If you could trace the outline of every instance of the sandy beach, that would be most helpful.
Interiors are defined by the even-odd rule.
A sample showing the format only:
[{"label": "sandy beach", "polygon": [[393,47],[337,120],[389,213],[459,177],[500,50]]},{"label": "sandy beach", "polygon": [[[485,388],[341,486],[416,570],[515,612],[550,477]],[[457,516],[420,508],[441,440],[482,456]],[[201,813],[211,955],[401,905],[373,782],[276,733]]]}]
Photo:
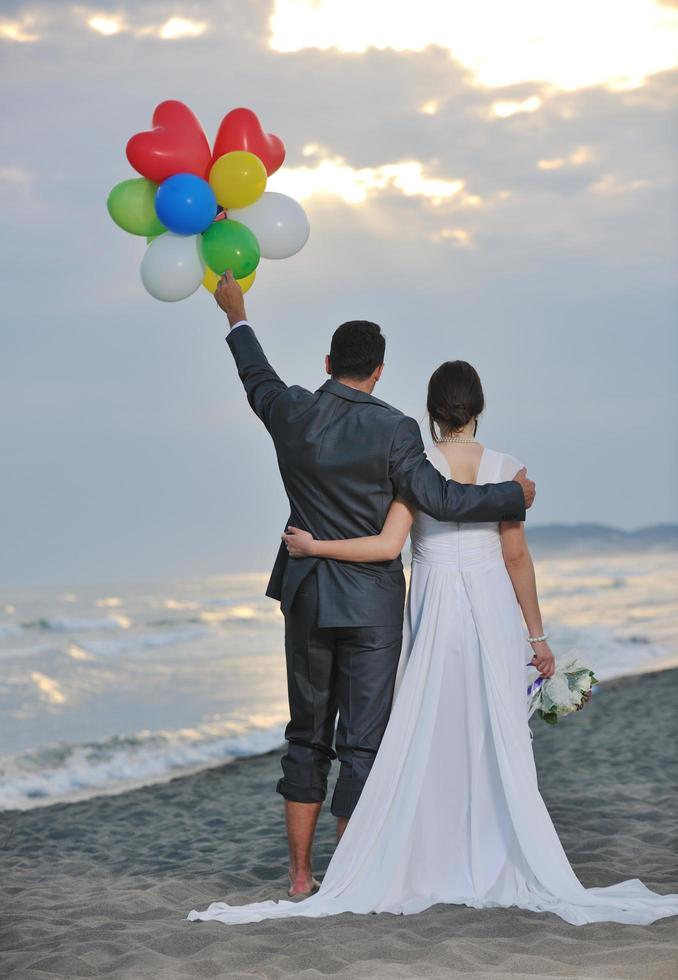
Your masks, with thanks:
[{"label": "sandy beach", "polygon": [[[678,920],[674,917],[646,927],[607,924],[573,927],[553,915],[503,909],[479,911],[459,906],[438,906],[413,917],[343,915],[335,919],[272,922],[229,928],[217,923],[187,923],[186,912],[215,900],[235,902],[284,897],[286,849],[281,820],[281,800],[274,792],[280,753],[276,752],[131,792],[21,812],[0,813],[0,890],[2,897],[0,975],[25,979],[50,977],[183,978],[404,978],[473,977],[482,980],[504,977],[625,978],[632,980],[673,980],[678,974]],[[587,709],[552,729],[535,720],[535,748],[542,790],[571,861],[584,885],[605,885],[636,876],[659,892],[678,892],[678,754],[676,750],[678,669],[606,682]],[[332,850],[333,825],[328,812],[321,821],[315,865],[322,874]]]}]

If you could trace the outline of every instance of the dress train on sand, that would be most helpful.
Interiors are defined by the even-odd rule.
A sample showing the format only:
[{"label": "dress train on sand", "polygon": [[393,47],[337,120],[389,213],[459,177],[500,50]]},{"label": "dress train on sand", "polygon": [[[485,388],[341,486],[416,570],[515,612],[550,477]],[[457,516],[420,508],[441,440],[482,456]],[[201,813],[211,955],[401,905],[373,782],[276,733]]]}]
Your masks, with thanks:
[{"label": "dress train on sand", "polygon": [[[238,907],[215,901],[203,912],[192,911],[187,918],[235,924],[282,917],[321,917],[347,912],[417,913],[436,903],[464,904],[475,908],[513,906],[538,912],[553,912],[575,925],[599,921],[645,924],[678,913],[678,894],[659,895],[634,878],[609,887],[585,888],[574,874],[539,791],[527,716],[527,648],[519,608],[502,556],[498,525],[445,525],[418,513],[412,529],[412,569],[398,691],[382,745],[358,805],[335,852],[318,893],[300,902],[268,901]],[[485,449],[480,463],[479,484],[511,479],[521,466],[514,458]],[[447,476],[447,460],[435,446],[428,453],[433,463]]]}]

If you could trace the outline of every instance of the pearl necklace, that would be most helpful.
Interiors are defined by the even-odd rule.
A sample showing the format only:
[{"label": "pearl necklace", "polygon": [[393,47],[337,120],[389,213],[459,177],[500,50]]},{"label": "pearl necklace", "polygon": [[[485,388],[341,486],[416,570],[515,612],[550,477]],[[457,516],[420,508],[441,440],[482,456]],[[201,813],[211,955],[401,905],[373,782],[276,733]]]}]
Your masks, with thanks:
[{"label": "pearl necklace", "polygon": [[478,441],[476,439],[471,437],[455,436],[441,436],[438,441],[444,443],[453,443],[468,444],[475,443]]}]

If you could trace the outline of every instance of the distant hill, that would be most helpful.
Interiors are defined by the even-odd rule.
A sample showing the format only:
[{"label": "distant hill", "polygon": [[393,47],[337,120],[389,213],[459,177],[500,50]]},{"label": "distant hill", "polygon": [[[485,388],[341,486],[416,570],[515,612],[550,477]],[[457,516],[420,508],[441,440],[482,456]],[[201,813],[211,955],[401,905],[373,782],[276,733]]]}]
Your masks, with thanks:
[{"label": "distant hill", "polygon": [[665,551],[678,550],[678,524],[666,524],[656,525],[632,531],[626,531],[600,524],[551,524],[532,527],[527,523],[527,534],[530,547],[535,555],[575,554],[653,551]]}]

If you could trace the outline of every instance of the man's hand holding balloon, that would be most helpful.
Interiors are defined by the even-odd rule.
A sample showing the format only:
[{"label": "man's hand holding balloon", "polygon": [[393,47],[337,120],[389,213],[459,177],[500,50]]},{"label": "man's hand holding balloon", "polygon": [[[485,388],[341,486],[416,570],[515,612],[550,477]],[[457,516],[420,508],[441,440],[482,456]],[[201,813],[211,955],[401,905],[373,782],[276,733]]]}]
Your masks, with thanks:
[{"label": "man's hand holding balloon", "polygon": [[229,268],[219,280],[214,294],[217,304],[226,314],[231,326],[246,319],[245,305],[243,291],[240,284],[235,278],[232,272]]}]

